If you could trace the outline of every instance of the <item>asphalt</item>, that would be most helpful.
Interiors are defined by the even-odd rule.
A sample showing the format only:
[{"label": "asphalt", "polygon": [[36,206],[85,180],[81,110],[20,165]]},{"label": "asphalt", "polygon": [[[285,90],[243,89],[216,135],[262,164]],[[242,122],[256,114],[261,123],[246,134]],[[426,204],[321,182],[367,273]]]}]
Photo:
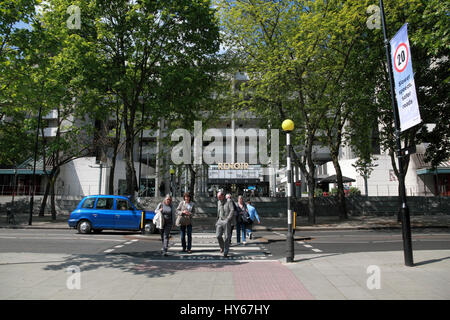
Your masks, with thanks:
[{"label": "asphalt", "polygon": [[[211,259],[174,260],[161,258],[157,259],[121,254],[74,255],[68,254],[28,253],[7,252],[0,253],[0,299],[11,300],[23,299],[28,300],[40,299],[47,300],[127,300],[184,301],[175,305],[167,311],[172,318],[186,311],[183,307],[186,300],[197,300],[197,306],[201,306],[203,301],[225,300],[246,301],[254,300],[267,305],[276,300],[450,300],[450,248],[447,250],[418,250],[414,252],[414,266],[405,266],[403,251],[335,253],[295,253],[294,262],[287,263],[284,259],[236,260],[222,258],[218,252],[210,252]],[[344,222],[332,217],[319,217],[315,226],[309,226],[305,218],[301,217],[296,220],[298,230],[337,230],[387,228],[402,228],[395,217],[352,217]],[[54,222],[48,217],[33,217],[33,224],[28,226],[26,216],[16,228],[37,228],[68,229],[66,216],[58,216]],[[412,228],[449,228],[449,216],[431,216],[423,215],[410,217]],[[199,218],[194,225],[194,230],[204,246],[217,246],[214,240],[200,236],[202,231],[211,231],[215,219]],[[284,219],[263,218],[261,225],[256,225],[254,230],[287,230]],[[216,308],[213,318],[224,316],[224,308]],[[8,227],[3,219],[0,226]],[[133,245],[130,240],[122,246]],[[170,254],[181,254],[177,251]]]}]

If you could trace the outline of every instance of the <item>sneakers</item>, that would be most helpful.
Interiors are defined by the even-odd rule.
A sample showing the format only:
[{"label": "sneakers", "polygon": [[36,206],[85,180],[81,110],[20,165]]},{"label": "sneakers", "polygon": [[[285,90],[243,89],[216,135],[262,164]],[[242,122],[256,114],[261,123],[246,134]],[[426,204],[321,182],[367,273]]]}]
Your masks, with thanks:
[{"label": "sneakers", "polygon": [[249,233],[249,239],[252,240],[253,238],[253,234],[251,233]]}]

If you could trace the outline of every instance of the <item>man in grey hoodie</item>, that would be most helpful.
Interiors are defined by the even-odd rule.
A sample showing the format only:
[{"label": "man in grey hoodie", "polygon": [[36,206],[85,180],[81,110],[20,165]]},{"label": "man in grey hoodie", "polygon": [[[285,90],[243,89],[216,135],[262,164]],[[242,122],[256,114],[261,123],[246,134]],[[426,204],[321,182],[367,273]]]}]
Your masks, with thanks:
[{"label": "man in grey hoodie", "polygon": [[[232,220],[234,217],[234,207],[231,199],[226,199],[222,191],[217,194],[218,200],[218,206],[216,228],[216,236],[218,240],[220,248],[220,252],[224,254],[224,258],[228,256],[229,246],[230,246],[231,228]],[[225,232],[225,240],[224,242],[223,235]]]}]

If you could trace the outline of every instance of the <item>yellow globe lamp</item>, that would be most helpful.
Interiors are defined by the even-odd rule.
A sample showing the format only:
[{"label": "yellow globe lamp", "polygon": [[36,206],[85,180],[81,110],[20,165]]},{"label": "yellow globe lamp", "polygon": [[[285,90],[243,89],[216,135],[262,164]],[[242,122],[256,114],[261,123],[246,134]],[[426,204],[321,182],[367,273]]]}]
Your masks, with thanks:
[{"label": "yellow globe lamp", "polygon": [[288,132],[290,132],[294,130],[294,122],[292,120],[288,119],[287,119],[283,121],[282,126],[283,131]]}]

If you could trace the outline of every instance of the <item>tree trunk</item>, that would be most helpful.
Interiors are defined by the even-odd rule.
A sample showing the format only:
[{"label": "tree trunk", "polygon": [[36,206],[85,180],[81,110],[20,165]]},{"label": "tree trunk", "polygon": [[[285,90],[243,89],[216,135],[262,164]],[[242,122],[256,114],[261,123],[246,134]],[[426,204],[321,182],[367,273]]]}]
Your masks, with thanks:
[{"label": "tree trunk", "polygon": [[340,220],[344,220],[348,219],[348,215],[347,212],[345,195],[343,183],[342,171],[339,163],[337,155],[333,154],[335,155],[332,155],[333,164],[336,172],[337,183],[338,187],[338,193],[337,193],[339,209],[339,218]]},{"label": "tree trunk", "polygon": [[126,140],[125,153],[126,171],[127,191],[127,195],[131,196],[131,199],[134,200],[135,196],[135,192],[137,191],[136,174],[134,166],[133,156],[134,138],[132,127],[128,127],[126,131]]},{"label": "tree trunk", "polygon": [[41,204],[39,212],[39,217],[43,217],[45,213],[45,211],[47,200],[50,190],[50,179],[49,179],[46,184],[45,190]]},{"label": "tree trunk", "polygon": [[114,187],[115,169],[115,156],[113,156],[111,165],[110,170],[109,180],[108,185],[108,193],[109,195],[113,195],[114,193]]},{"label": "tree trunk", "polygon": [[314,178],[310,179],[308,179],[308,223],[310,224],[314,224],[316,223],[315,214],[315,199],[314,195],[315,189],[314,182]]},{"label": "tree trunk", "polygon": [[50,192],[51,208],[51,212],[52,220],[55,221],[56,219],[56,211],[55,194],[55,190],[56,178],[56,174],[52,179],[51,183],[50,184]]}]

